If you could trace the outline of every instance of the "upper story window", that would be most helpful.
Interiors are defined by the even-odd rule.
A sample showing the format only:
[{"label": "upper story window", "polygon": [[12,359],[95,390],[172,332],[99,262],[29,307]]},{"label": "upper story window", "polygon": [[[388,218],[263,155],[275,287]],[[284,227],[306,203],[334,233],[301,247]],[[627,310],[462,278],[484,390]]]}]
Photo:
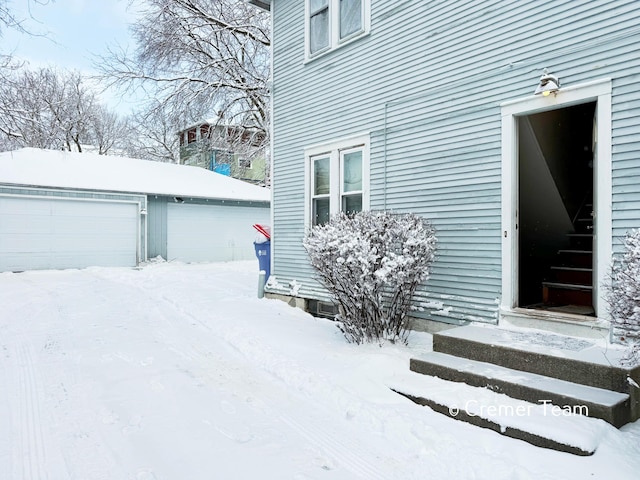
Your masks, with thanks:
[{"label": "upper story window", "polygon": [[241,157],[238,157],[237,161],[238,163],[238,167],[241,169],[251,170],[253,168],[252,165],[252,160]]},{"label": "upper story window", "polygon": [[368,32],[369,28],[369,12],[370,0],[306,0],[306,45],[307,59],[335,48],[350,40]]},{"label": "upper story window", "polygon": [[307,217],[306,224],[311,225],[325,224],[337,212],[354,213],[368,209],[369,201],[368,185],[369,181],[369,155],[368,136],[362,136],[329,144],[324,146],[311,148],[306,150],[308,192],[306,204]]}]

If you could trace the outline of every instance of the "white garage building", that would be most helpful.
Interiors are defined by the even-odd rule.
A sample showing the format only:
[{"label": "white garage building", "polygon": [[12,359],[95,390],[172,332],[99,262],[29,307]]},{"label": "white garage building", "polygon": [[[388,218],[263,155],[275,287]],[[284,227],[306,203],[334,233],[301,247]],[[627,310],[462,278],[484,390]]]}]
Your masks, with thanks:
[{"label": "white garage building", "polygon": [[91,266],[135,266],[146,259],[161,256],[166,259],[190,262],[245,260],[255,259],[253,223],[270,223],[270,191],[202,168],[87,153],[75,153],[27,148],[16,151],[0,153],[0,271],[18,271],[44,269],[80,268]]}]

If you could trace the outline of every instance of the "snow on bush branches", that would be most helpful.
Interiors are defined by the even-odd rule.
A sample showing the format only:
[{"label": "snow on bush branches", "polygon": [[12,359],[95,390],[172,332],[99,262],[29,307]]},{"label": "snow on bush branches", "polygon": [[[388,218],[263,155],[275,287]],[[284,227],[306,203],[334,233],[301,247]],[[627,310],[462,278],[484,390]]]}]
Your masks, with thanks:
[{"label": "snow on bush branches", "polygon": [[360,343],[386,340],[407,343],[408,314],[413,295],[419,284],[427,279],[435,255],[436,239],[433,227],[423,218],[413,214],[398,214],[366,211],[352,215],[340,214],[334,217],[326,224],[313,227],[305,236],[304,245],[320,282],[331,294],[339,309],[338,317],[339,327],[349,342]]},{"label": "snow on bush branches", "polygon": [[609,305],[609,311],[611,315],[613,332],[613,337],[631,345],[630,355],[628,357],[629,362],[640,363],[640,229],[628,232],[623,240],[624,251],[623,255],[614,261],[611,273],[611,283],[606,289],[606,300]]}]

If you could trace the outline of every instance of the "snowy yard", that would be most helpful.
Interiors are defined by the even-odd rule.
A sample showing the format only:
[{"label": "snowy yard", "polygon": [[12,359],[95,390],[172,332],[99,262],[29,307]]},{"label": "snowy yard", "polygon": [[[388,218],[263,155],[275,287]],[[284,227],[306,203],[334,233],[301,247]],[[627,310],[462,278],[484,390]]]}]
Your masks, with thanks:
[{"label": "snowy yard", "polygon": [[314,318],[279,301],[256,298],[257,262],[192,265],[153,263],[138,269],[92,269],[0,275],[0,480],[62,480],[347,479],[630,479],[640,478],[640,421],[619,430],[607,428],[595,456],[580,457],[543,449],[441,416],[390,391],[387,386],[407,374],[409,357],[430,349],[430,335],[413,333],[408,347],[349,346],[332,322]]}]

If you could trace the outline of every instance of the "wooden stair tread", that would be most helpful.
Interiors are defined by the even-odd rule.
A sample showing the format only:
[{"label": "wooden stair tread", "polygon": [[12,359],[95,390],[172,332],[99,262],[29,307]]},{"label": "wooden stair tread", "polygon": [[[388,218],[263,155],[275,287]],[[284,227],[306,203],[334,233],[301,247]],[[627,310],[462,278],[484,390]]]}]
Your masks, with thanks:
[{"label": "wooden stair tread", "polygon": [[558,282],[552,282],[546,281],[542,282],[543,286],[550,288],[554,288],[570,290],[592,291],[593,287],[591,285],[573,284],[564,283]]},{"label": "wooden stair tread", "polygon": [[562,270],[580,272],[592,272],[593,270],[592,268],[580,267],[560,266],[551,266],[550,269],[553,270]]}]

